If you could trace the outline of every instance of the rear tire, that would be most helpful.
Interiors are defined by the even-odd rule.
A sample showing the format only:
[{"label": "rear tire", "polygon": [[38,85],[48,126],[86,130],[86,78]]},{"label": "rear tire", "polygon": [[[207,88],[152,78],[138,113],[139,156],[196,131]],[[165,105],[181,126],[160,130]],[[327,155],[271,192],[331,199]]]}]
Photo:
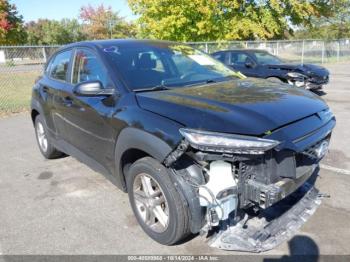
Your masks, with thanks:
[{"label": "rear tire", "polygon": [[48,131],[45,122],[40,114],[35,119],[34,125],[35,127],[35,132],[38,145],[39,149],[43,156],[47,159],[55,159],[64,156],[64,154],[56,149],[52,144],[48,135]]},{"label": "rear tire", "polygon": [[162,165],[154,159],[150,157],[145,157],[135,162],[128,171],[126,179],[129,198],[132,209],[140,225],[147,235],[159,243],[165,245],[172,245],[178,242],[190,234],[189,223],[189,212],[188,207],[182,199],[180,194],[176,189],[169,176],[168,170]]}]

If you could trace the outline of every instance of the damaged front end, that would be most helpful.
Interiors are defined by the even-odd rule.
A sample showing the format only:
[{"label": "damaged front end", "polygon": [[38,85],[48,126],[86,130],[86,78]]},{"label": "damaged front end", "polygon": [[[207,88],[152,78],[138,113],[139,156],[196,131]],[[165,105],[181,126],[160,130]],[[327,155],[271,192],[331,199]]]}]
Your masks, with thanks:
[{"label": "damaged front end", "polygon": [[318,164],[327,151],[330,138],[330,132],[311,146],[301,152],[285,149],[278,141],[267,139],[236,135],[224,134],[187,129],[179,130],[184,138],[180,144],[166,159],[164,163],[173,173],[174,184],[183,194],[191,212],[191,232],[207,235],[209,245],[220,249],[255,252],[260,252],[272,249],[286,240],[298,230],[316,210],[320,203],[320,195],[313,185],[316,179]]}]

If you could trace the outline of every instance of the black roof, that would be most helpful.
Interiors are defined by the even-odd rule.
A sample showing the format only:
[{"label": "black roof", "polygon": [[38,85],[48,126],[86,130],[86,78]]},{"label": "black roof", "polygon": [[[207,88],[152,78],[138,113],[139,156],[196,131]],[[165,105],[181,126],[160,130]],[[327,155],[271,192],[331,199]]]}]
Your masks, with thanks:
[{"label": "black roof", "polygon": [[112,39],[110,40],[101,40],[85,41],[69,44],[63,47],[64,48],[74,47],[78,46],[82,46],[100,48],[104,48],[109,47],[115,45],[132,45],[145,44],[157,46],[165,46],[176,43],[176,42],[167,41],[159,40],[148,40],[128,39]]}]

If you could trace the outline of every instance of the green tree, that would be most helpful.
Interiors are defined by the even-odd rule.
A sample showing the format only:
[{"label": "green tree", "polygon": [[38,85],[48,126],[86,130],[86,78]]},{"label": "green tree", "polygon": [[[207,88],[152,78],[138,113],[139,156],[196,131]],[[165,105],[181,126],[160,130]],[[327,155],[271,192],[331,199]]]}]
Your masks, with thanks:
[{"label": "green tree", "polygon": [[294,26],[308,24],[311,16],[322,16],[327,10],[327,0],[258,0],[254,1],[232,0],[128,0],[129,5],[135,14],[139,15],[138,24],[141,37],[185,41],[231,40],[242,39],[276,39],[283,38],[287,35],[292,34]]},{"label": "green tree", "polygon": [[19,15],[15,5],[10,4],[8,0],[0,0],[0,45],[12,45],[21,44],[25,42],[26,38],[26,34],[23,27],[23,19],[21,15]]},{"label": "green tree", "polygon": [[60,25],[64,28],[65,28],[66,34],[66,39],[69,40],[65,42],[67,43],[71,43],[74,42],[83,41],[87,39],[87,35],[84,33],[84,29],[82,24],[76,19],[63,19],[60,21]]},{"label": "green tree", "polygon": [[311,23],[310,24],[299,29],[295,34],[295,38],[303,38],[330,39],[328,40],[346,38],[350,37],[350,0],[333,0],[329,5],[328,11],[328,15],[325,17],[317,17],[315,16],[310,19]]},{"label": "green tree", "polygon": [[136,26],[132,23],[126,21],[125,18],[120,16],[118,12],[114,12],[111,7],[106,7],[102,4],[96,8],[90,5],[82,7],[80,11],[80,18],[83,20],[85,29],[89,39],[100,39],[119,38],[134,37],[136,34]]},{"label": "green tree", "polygon": [[28,44],[35,45],[58,45],[85,40],[86,36],[83,32],[82,25],[75,19],[64,19],[60,21],[51,20],[45,19],[40,19],[36,22],[29,22],[26,26],[26,30],[28,35],[27,40]]}]

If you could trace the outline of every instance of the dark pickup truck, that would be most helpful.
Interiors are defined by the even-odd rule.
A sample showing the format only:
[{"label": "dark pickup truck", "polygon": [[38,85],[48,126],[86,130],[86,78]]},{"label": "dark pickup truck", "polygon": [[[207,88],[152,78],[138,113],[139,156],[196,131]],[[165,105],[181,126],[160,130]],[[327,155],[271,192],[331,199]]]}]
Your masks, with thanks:
[{"label": "dark pickup truck", "polygon": [[71,155],[107,177],[119,188],[128,193],[131,206],[140,225],[149,236],[160,243],[167,245],[177,243],[190,234],[207,234],[209,245],[223,249],[258,252],[274,248],[292,235],[315,211],[320,202],[320,197],[314,185],[317,176],[318,164],[327,152],[330,139],[336,120],[330,109],[322,99],[306,90],[292,88],[287,85],[256,79],[251,79],[233,71],[217,60],[184,44],[159,41],[111,40],[76,43],[63,47],[52,56],[46,65],[44,74],[37,81],[32,92],[31,114],[40,151],[48,159]]}]

